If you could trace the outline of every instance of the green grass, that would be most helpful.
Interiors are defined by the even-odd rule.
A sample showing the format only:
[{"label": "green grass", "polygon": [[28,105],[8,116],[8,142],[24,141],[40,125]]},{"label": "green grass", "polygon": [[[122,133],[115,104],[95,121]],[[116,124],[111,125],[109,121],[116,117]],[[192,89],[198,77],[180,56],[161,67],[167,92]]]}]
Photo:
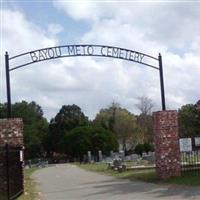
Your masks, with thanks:
[{"label": "green grass", "polygon": [[108,165],[103,163],[99,164],[75,164],[78,166],[83,169],[91,171],[93,171],[108,175],[113,176],[119,178],[126,178],[131,180],[135,180],[135,179],[143,181],[151,182],[156,180],[157,179],[155,174],[155,170],[133,170],[125,171],[120,173],[111,169],[108,169]]},{"label": "green grass", "polygon": [[25,191],[23,195],[22,195],[18,198],[16,199],[19,200],[32,200],[39,199],[38,196],[39,196],[36,190],[36,185],[34,181],[31,177],[32,174],[37,170],[39,169],[37,168],[33,168],[29,169],[25,169]]},{"label": "green grass", "polygon": [[186,173],[180,177],[175,177],[162,181],[164,180],[160,180],[157,178],[155,170],[131,170],[119,173],[119,172],[108,169],[107,164],[102,164],[104,163],[100,164],[75,164],[78,166],[83,169],[97,172],[112,176],[119,178],[123,178],[131,180],[137,180],[147,182],[162,184],[168,184],[183,185],[196,186],[200,186],[200,171],[199,173],[189,172]]},{"label": "green grass", "polygon": [[177,177],[171,178],[165,181],[167,183],[181,185],[197,186],[200,186],[200,172],[196,173],[198,172],[194,172],[190,171],[192,172],[188,172],[184,174],[180,177]]}]

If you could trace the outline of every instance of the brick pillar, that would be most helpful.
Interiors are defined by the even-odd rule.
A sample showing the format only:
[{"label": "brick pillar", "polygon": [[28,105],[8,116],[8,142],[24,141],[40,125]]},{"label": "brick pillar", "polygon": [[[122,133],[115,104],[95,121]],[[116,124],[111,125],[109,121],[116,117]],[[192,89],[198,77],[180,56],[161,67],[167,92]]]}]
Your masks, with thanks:
[{"label": "brick pillar", "polygon": [[0,146],[5,146],[6,142],[7,143],[12,146],[23,146],[23,122],[21,118],[12,118],[8,119],[0,119]]},{"label": "brick pillar", "polygon": [[178,125],[178,116],[177,111],[172,110],[174,111],[160,111],[153,113],[154,129],[154,136],[155,150],[156,170],[157,176],[161,179],[165,179],[176,176],[180,176],[181,174],[181,157],[179,144]]}]

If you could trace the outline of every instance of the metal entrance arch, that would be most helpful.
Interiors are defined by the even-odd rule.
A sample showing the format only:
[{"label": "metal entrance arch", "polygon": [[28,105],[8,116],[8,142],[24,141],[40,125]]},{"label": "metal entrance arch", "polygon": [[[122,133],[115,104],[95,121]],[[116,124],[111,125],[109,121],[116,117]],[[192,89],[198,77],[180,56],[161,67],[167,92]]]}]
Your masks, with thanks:
[{"label": "metal entrance arch", "polygon": [[[5,61],[6,75],[7,97],[7,117],[10,118],[11,116],[11,101],[10,78],[10,72],[25,66],[40,62],[47,60],[60,58],[67,57],[84,56],[107,57],[120,59],[128,61],[135,62],[140,64],[145,65],[159,71],[160,81],[161,98],[162,106],[162,110],[166,110],[165,99],[164,81],[163,74],[162,58],[160,52],[157,58],[143,53],[119,47],[103,45],[79,44],[81,45],[67,45],[51,47],[36,50],[23,53],[15,56],[9,57],[8,51],[5,54]],[[13,68],[9,66],[13,64]],[[16,64],[17,61],[21,64]]]}]

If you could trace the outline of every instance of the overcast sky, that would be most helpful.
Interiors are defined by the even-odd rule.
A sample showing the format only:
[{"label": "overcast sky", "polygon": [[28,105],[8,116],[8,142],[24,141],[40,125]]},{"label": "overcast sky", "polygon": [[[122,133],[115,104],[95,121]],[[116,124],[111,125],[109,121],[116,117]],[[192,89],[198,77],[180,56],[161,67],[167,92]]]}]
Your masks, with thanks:
[{"label": "overcast sky", "polygon": [[[0,58],[1,76],[1,103],[6,101],[4,61],[5,50],[12,56],[31,50],[59,45],[78,44],[96,44],[118,46],[149,54],[157,58],[159,51],[162,55],[163,61],[167,109],[179,109],[183,104],[194,103],[200,98],[200,1],[165,1],[165,3],[157,1],[145,1],[141,2],[131,1],[74,1],[34,1],[2,1],[1,3],[1,54]],[[29,102],[33,100],[43,107],[45,116],[49,119],[55,115],[63,104],[78,104],[85,114],[93,119],[100,108],[107,107],[114,101],[119,103],[133,113],[138,113],[136,106],[139,96],[146,96],[152,99],[155,105],[154,110],[161,110],[159,72],[146,66],[135,63],[117,59],[88,57],[75,57],[73,58],[64,58],[41,62],[16,70],[11,73],[12,103],[24,100]]]}]

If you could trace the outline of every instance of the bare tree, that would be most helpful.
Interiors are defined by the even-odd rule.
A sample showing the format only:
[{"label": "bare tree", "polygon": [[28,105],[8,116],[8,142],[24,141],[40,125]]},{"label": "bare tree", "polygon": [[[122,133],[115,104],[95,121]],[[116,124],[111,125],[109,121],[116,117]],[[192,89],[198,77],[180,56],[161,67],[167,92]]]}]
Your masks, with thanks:
[{"label": "bare tree", "polygon": [[152,109],[154,107],[153,103],[151,99],[145,96],[140,97],[138,98],[139,102],[140,103],[136,104],[137,108],[141,111],[141,114],[147,115],[151,115]]},{"label": "bare tree", "polygon": [[140,103],[136,104],[137,108],[139,109],[141,113],[138,117],[138,124],[141,128],[142,131],[144,135],[144,142],[153,142],[153,126],[152,111],[153,105],[154,107],[152,100],[150,98],[143,96],[138,98],[139,102]]}]

